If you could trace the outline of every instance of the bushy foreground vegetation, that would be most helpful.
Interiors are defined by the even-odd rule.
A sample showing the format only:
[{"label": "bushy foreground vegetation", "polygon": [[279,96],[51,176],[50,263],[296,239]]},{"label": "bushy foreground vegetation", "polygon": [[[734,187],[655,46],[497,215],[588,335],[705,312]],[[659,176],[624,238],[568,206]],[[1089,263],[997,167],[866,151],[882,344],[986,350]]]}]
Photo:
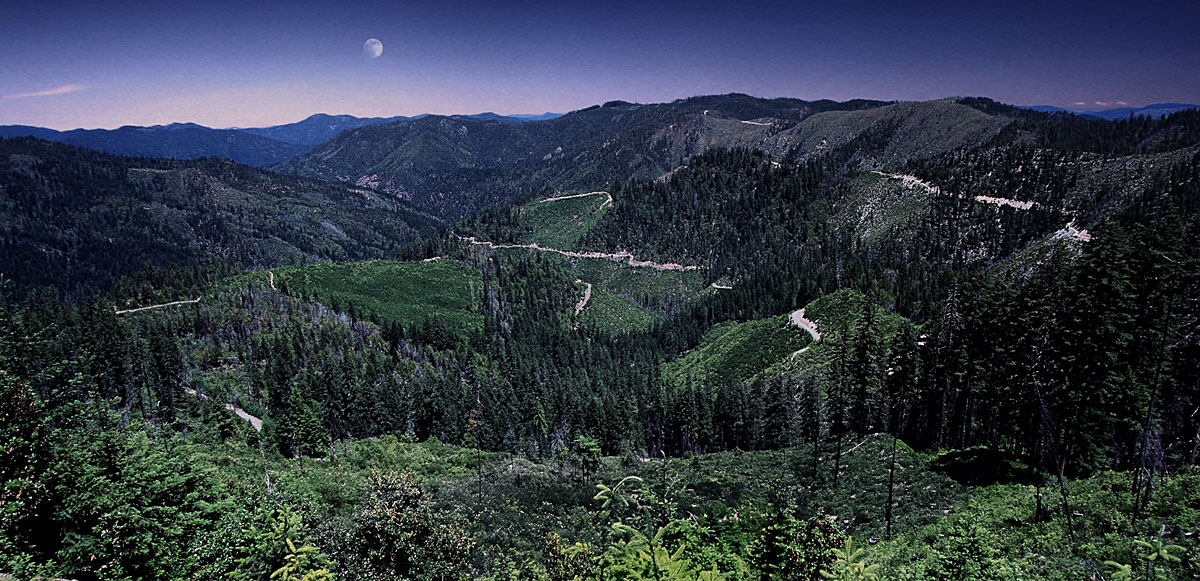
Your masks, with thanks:
[{"label": "bushy foreground vegetation", "polygon": [[[183,401],[174,431],[161,431],[147,424],[119,426],[115,415],[96,415],[94,405],[72,404],[46,418],[39,406],[8,406],[6,449],[27,454],[30,464],[4,472],[3,567],[19,577],[54,576],[88,579],[160,578],[565,579],[911,579],[1110,578],[1187,579],[1200,572],[1195,537],[1200,527],[1200,474],[1193,469],[1162,478],[1140,517],[1132,518],[1131,473],[1105,472],[1067,484],[1070,507],[1059,492],[1024,483],[967,488],[938,471],[939,457],[917,453],[901,443],[893,458],[891,436],[867,435],[844,454],[835,475],[830,455],[808,446],[765,452],[726,452],[668,459],[602,457],[587,440],[547,461],[391,436],[340,443],[325,460],[285,457],[260,447],[258,434],[244,422],[202,399]],[[5,374],[2,386],[6,405],[33,401],[28,385]]]}]

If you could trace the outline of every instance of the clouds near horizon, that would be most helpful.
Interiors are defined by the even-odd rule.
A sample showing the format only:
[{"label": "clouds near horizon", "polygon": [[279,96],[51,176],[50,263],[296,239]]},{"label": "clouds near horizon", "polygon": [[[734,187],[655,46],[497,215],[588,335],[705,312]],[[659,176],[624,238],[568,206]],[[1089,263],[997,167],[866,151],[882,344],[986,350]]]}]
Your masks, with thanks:
[{"label": "clouds near horizon", "polygon": [[83,85],[73,84],[68,84],[37,91],[4,95],[0,98],[7,99],[19,99],[39,97],[63,95],[88,89],[89,87]]}]

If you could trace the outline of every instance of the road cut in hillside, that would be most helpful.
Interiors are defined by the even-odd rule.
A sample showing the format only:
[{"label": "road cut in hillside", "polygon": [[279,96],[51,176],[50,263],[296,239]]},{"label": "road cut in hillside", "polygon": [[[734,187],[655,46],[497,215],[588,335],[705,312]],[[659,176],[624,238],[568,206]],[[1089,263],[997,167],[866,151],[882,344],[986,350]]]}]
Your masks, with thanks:
[{"label": "road cut in hillside", "polygon": [[1064,238],[1085,241],[1091,241],[1091,234],[1086,229],[1080,229],[1075,225],[1075,221],[1073,220],[1062,229],[1056,232],[1052,235],[1052,239],[1059,239]]},{"label": "road cut in hillside", "polygon": [[189,300],[184,300],[136,308],[123,310],[116,310],[115,314],[119,315],[141,311],[145,310],[162,308],[172,306],[184,304],[197,304],[201,299],[199,298]]},{"label": "road cut in hillside", "polygon": [[[586,306],[590,299],[592,294],[592,285],[589,283],[584,283],[586,286],[583,297],[577,304],[575,308],[575,315],[578,316]],[[576,279],[576,284],[583,281]]]},{"label": "road cut in hillside", "polygon": [[659,263],[651,261],[645,261],[637,260],[630,252],[607,253],[588,251],[581,252],[563,250],[541,246],[535,243],[529,244],[496,244],[489,241],[479,241],[474,236],[468,237],[455,235],[458,239],[473,245],[484,246],[493,249],[509,249],[518,248],[534,250],[544,252],[550,252],[573,258],[605,259],[628,264],[634,267],[642,267],[666,271],[685,271],[698,270],[700,266],[690,265],[683,265],[672,263]]},{"label": "road cut in hillside", "polygon": [[[1032,201],[1025,201],[999,197],[978,195],[973,198],[977,202],[1011,207],[1021,210],[1028,210],[1034,207],[1036,203]],[[902,181],[906,186],[915,187],[919,187],[936,194],[941,192],[940,188],[925,181],[915,176],[904,174],[896,174],[874,171],[873,173],[885,177]]]},{"label": "road cut in hillside", "polygon": [[905,185],[910,186],[921,187],[932,193],[940,193],[941,191],[939,187],[928,183],[915,176],[904,174],[894,174],[877,171],[872,171],[878,175],[893,179],[901,180]]},{"label": "road cut in hillside", "polygon": [[[225,403],[225,409],[232,411],[239,417],[249,422],[256,431],[262,431],[262,420],[237,407],[230,403]],[[194,390],[189,388],[184,388],[183,391],[188,394],[203,399],[209,399],[206,395],[200,394]]]},{"label": "road cut in hillside", "polygon": [[1035,204],[1035,202],[1029,201],[1023,201],[997,197],[985,196],[979,195],[981,196],[975,196],[974,200],[984,203],[988,203],[1002,206],[1006,205],[1021,210],[1030,210]]},{"label": "road cut in hillside", "polygon": [[538,200],[538,203],[544,203],[569,199],[572,199],[597,195],[603,195],[607,198],[597,210],[601,209],[612,204],[613,199],[610,193],[605,191],[596,191],[592,192],[579,194],[560,196]]},{"label": "road cut in hillside", "polygon": [[[805,318],[805,311],[803,308],[794,312],[789,316],[789,320],[795,325],[807,331],[811,336],[814,343],[818,342],[821,336],[814,321]],[[795,352],[790,356],[794,358],[807,350],[813,345],[811,344]]]}]

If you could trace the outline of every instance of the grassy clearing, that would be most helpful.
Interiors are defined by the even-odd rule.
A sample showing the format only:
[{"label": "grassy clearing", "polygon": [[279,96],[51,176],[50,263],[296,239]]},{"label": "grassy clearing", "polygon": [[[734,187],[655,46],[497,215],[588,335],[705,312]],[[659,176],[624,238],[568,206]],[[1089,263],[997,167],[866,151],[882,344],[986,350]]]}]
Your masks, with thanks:
[{"label": "grassy clearing", "polygon": [[676,360],[663,365],[663,375],[666,381],[678,388],[688,384],[701,385],[727,384],[752,378],[763,370],[777,364],[808,344],[812,339],[807,332],[792,324],[786,314],[766,319],[737,323],[730,322],[717,325],[708,331],[700,346]]},{"label": "grassy clearing", "polygon": [[520,210],[520,221],[534,230],[521,242],[528,243],[536,243],[541,246],[567,250],[577,250],[577,242],[607,212],[607,207],[600,209],[610,198],[602,194],[544,202],[536,201],[522,206]]},{"label": "grassy clearing", "polygon": [[666,314],[678,311],[698,299],[702,294],[714,291],[705,285],[702,274],[698,271],[663,271],[646,268],[636,268],[622,263],[600,259],[573,259],[572,270],[578,278],[624,299],[653,313]]},{"label": "grassy clearing", "polygon": [[886,238],[889,234],[914,217],[926,206],[929,196],[928,190],[916,185],[906,185],[903,181],[873,172],[866,172],[846,183],[847,195],[839,205],[842,209],[834,216],[833,220],[853,229],[861,239],[869,245],[873,245]]},{"label": "grassy clearing", "polygon": [[[454,329],[481,329],[482,317],[476,314],[477,295],[482,287],[480,275],[462,264],[451,261],[441,260],[429,262],[369,261],[349,263],[324,263],[299,267],[285,267],[274,270],[276,287],[294,295],[314,296],[325,305],[336,303],[342,309],[349,309],[351,305],[364,317],[374,313],[383,321],[412,325],[421,323],[427,318],[438,318]],[[265,282],[268,273],[251,273]]]},{"label": "grassy clearing", "polygon": [[580,323],[586,327],[606,330],[612,333],[634,332],[647,330],[653,326],[655,318],[651,313],[627,300],[607,291],[600,290],[593,286],[592,296],[586,307],[580,314]]}]

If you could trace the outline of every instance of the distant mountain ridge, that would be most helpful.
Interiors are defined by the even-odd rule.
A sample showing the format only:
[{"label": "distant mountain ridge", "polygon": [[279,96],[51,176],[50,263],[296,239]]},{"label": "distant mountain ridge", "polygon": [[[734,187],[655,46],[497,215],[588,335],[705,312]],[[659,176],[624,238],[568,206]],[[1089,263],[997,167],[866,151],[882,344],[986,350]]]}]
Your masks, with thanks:
[{"label": "distant mountain ridge", "polygon": [[274,126],[255,128],[243,128],[237,130],[285,142],[304,145],[315,145],[323,142],[345,130],[365,126],[412,119],[404,116],[363,118],[347,115],[314,114],[298,122]]},{"label": "distant mountain ridge", "polygon": [[[424,114],[412,116],[375,117],[363,118],[347,115],[314,114],[303,120],[295,123],[259,128],[243,128],[239,130],[285,142],[308,145],[315,145],[325,142],[345,130],[423,118],[430,115]],[[492,120],[508,123],[520,123],[552,119],[562,115],[557,113],[503,115],[492,112],[475,114],[455,114],[450,117],[480,120]]]},{"label": "distant mountain ridge", "polygon": [[[114,155],[179,159],[194,159],[206,157],[219,157],[255,167],[266,167],[278,164],[307,151],[312,147],[333,138],[345,130],[423,118],[427,115],[361,118],[350,115],[314,114],[299,122],[268,127],[215,129],[192,123],[178,123],[150,126],[125,126],[115,129],[77,129],[64,131],[25,125],[0,125],[0,138],[31,137],[68,144]],[[456,119],[491,120],[514,124],[552,119],[560,115],[555,113],[515,115],[501,115],[491,112],[472,115],[454,115]]]},{"label": "distant mountain ridge", "polygon": [[1161,118],[1176,112],[1192,109],[1200,109],[1200,105],[1192,104],[1168,103],[1156,103],[1140,107],[1128,107],[1100,110],[1069,109],[1048,105],[1022,106],[1017,107],[1036,111],[1052,113],[1065,112],[1083,116],[1109,120],[1122,120],[1131,117],[1146,116],[1154,118]]},{"label": "distant mountain ridge", "polygon": [[1162,121],[1143,117],[1130,128],[1093,118],[1047,114],[982,98],[949,98],[922,102],[846,101],[808,101],[787,98],[765,99],[742,94],[698,96],[655,105],[610,101],[538,123],[514,123],[486,116],[436,116],[351,129],[299,156],[273,167],[276,171],[349,183],[395,195],[445,219],[458,219],[540,189],[592,191],[631,179],[660,178],[687,164],[691,158],[710,149],[742,147],[761,150],[783,165],[817,159],[833,167],[848,164],[865,169],[900,169],[911,162],[961,149],[985,146],[1020,145],[1109,154],[1148,153],[1192,145],[1198,131],[1192,113],[1180,112]]},{"label": "distant mountain ridge", "polygon": [[80,129],[65,131],[26,126],[0,126],[0,137],[33,137],[63,143],[114,155],[180,159],[195,159],[205,157],[220,157],[255,167],[264,167],[276,164],[305,152],[310,146],[285,142],[238,130],[213,129],[190,123],[178,123],[151,127],[125,126],[115,129]]},{"label": "distant mountain ridge", "polygon": [[871,165],[938,153],[993,139],[1013,118],[992,115],[952,100],[910,103],[857,100],[844,102],[757,98],[744,94],[691,97],[668,103],[645,104],[611,101],[539,123],[516,124],[461,117],[429,116],[421,119],[359,128],[342,134],[304,154],[272,168],[278,171],[351,183],[401,196],[421,208],[447,218],[459,218],[485,207],[508,201],[532,189],[548,186],[557,189],[596,189],[631,178],[655,178],[674,170],[693,156],[714,147],[750,147],[764,150],[780,161],[830,155],[856,156]]}]

